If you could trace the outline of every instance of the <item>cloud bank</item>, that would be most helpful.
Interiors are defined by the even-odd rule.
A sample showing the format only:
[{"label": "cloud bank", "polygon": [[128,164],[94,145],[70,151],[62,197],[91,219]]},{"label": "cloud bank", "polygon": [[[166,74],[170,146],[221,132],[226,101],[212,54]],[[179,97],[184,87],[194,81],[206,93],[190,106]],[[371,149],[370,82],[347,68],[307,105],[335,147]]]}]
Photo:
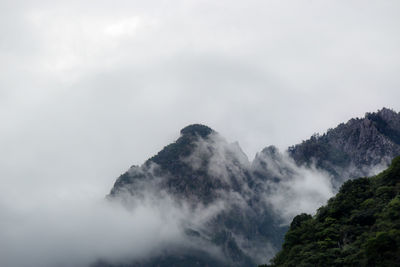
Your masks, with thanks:
[{"label": "cloud bank", "polygon": [[9,207],[2,206],[1,238],[0,245],[1,265],[10,267],[39,266],[88,266],[99,258],[106,259],[112,261],[118,261],[145,257],[167,243],[172,244],[182,241],[182,234],[179,229],[178,218],[172,217],[181,214],[166,203],[159,207],[145,203],[137,206],[133,211],[128,211],[115,203],[111,203],[103,199],[92,199],[83,197],[79,199],[47,199],[45,205],[35,206],[16,210],[15,206]]}]

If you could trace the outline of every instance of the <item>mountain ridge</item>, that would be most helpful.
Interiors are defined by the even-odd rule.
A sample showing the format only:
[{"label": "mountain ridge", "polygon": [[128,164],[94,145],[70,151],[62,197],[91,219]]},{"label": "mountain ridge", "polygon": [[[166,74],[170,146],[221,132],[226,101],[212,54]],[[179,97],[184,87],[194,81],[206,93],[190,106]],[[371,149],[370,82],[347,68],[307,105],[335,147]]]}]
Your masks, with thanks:
[{"label": "mountain ridge", "polygon": [[354,118],[345,123],[340,124],[334,128],[321,135],[317,134],[299,144],[289,147],[288,152],[298,165],[307,165],[314,164],[319,168],[326,170],[336,178],[339,186],[343,182],[348,178],[354,178],[369,175],[368,167],[381,165],[388,166],[391,160],[396,156],[400,154],[400,114],[390,109],[383,108],[373,113],[366,113],[363,118]]},{"label": "mountain ridge", "polygon": [[[370,173],[373,168],[386,165],[389,158],[400,151],[400,146],[397,142],[397,134],[400,130],[400,114],[385,108],[375,113],[366,113],[365,117],[350,120],[337,126],[321,136],[315,135],[299,144],[291,147],[282,153],[274,146],[266,147],[250,162],[237,143],[228,143],[219,133],[207,126],[199,124],[194,124],[184,127],[176,141],[166,146],[162,150],[139,166],[133,166],[117,179],[109,195],[110,200],[122,199],[125,204],[132,200],[140,201],[150,194],[152,198],[170,197],[180,206],[188,208],[192,218],[205,211],[209,219],[199,224],[191,220],[183,222],[185,235],[191,236],[191,240],[216,246],[228,261],[222,262],[222,266],[252,266],[265,262],[265,258],[271,257],[282,244],[286,226],[282,226],[296,214],[299,208],[307,211],[314,210],[326,201],[343,182],[360,174]],[[177,265],[187,254],[196,263],[196,255],[204,255],[202,251],[185,251],[177,258],[171,255]],[[161,264],[162,260],[155,259],[143,266],[151,266]],[[315,186],[307,189],[301,183]],[[203,264],[211,264],[211,259]],[[353,148],[355,153],[349,153]],[[365,154],[373,155],[368,158]]]}]

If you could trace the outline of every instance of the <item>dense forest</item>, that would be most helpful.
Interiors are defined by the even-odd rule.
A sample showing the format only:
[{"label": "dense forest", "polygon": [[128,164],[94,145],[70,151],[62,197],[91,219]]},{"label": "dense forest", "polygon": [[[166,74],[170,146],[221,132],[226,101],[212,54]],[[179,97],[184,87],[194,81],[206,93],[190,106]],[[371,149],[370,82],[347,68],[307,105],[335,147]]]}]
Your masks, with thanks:
[{"label": "dense forest", "polygon": [[263,267],[285,266],[400,266],[400,156],[393,160],[391,165],[388,169],[376,176],[368,178],[361,178],[345,182],[341,187],[339,193],[328,201],[327,205],[319,208],[315,216],[304,214],[296,216],[291,223],[289,230],[286,234],[282,250],[271,260],[270,264]]}]

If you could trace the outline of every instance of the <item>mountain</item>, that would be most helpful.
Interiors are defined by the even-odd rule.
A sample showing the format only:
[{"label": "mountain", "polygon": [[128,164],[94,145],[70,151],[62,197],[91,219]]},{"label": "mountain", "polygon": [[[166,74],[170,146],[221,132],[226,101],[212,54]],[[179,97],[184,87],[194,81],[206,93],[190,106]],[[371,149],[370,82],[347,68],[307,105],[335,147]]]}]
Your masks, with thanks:
[{"label": "mountain", "polygon": [[166,214],[174,214],[173,225],[183,234],[179,243],[164,244],[149,257],[115,264],[107,261],[100,261],[93,266],[100,267],[159,266],[253,266],[264,263],[274,255],[282,245],[289,224],[296,215],[303,212],[312,213],[336,193],[339,187],[347,180],[373,173],[387,166],[392,158],[400,154],[400,114],[385,108],[374,113],[367,113],[364,118],[351,119],[322,135],[315,135],[299,144],[291,147],[282,153],[275,146],[269,146],[258,153],[253,161],[249,161],[237,143],[229,143],[216,131],[204,125],[196,124],[183,128],[178,139],[165,147],[158,153],[140,166],[133,166],[117,179],[108,197],[112,201],[118,201],[128,209],[132,209],[141,205],[155,206]]},{"label": "mountain", "polygon": [[257,154],[252,163],[253,175],[259,179],[259,194],[263,194],[268,201],[272,210],[286,223],[290,223],[294,216],[302,212],[311,213],[326,202],[328,198],[334,195],[345,181],[359,177],[374,175],[386,168],[394,157],[400,155],[400,113],[384,108],[373,113],[366,113],[364,118],[350,119],[347,123],[343,123],[321,135],[315,134],[309,139],[299,144],[290,147],[283,153],[273,146],[269,146]]},{"label": "mountain", "polygon": [[[140,262],[139,266],[188,266],[187,259],[192,263],[201,262],[201,266],[216,266],[218,260],[218,265],[225,266],[254,266],[263,262],[266,254],[272,255],[280,245],[287,227],[281,226],[279,221],[264,201],[257,194],[256,181],[253,177],[252,165],[237,143],[229,143],[215,131],[205,125],[193,124],[181,130],[179,138],[173,143],[165,147],[156,155],[148,160],[142,166],[134,166],[118,178],[109,195],[109,199],[119,199],[128,206],[147,197],[162,199],[166,196],[173,199],[174,203],[190,214],[181,222],[184,233],[193,246],[189,249],[184,248],[174,249],[174,253],[167,251],[164,255],[155,257],[150,262]],[[198,247],[215,247],[222,259],[214,258],[205,259],[203,251]],[[193,218],[198,217],[208,217],[200,222]],[[198,246],[192,244],[203,244]]]},{"label": "mountain", "polygon": [[309,166],[314,163],[317,168],[325,170],[335,177],[335,184],[338,188],[346,179],[359,177],[369,175],[374,168],[382,169],[386,167],[395,156],[400,155],[400,114],[390,109],[384,108],[374,113],[366,113],[365,117],[353,119],[339,125],[335,129],[330,129],[323,135],[316,134],[309,139],[289,148],[288,152],[298,165],[304,165]]},{"label": "mountain", "polygon": [[188,126],[181,130],[181,136],[173,143],[163,148],[159,153],[148,160],[140,167],[134,166],[127,172],[118,178],[110,194],[113,197],[119,192],[128,188],[132,194],[137,194],[135,186],[127,186],[135,184],[137,179],[155,179],[155,177],[164,177],[159,186],[166,189],[168,192],[181,199],[187,200],[191,203],[199,203],[208,204],[214,201],[219,195],[218,190],[234,191],[245,195],[244,184],[247,184],[250,178],[248,170],[249,162],[246,155],[243,153],[237,143],[229,144],[216,132],[207,126],[196,124]]},{"label": "mountain", "polygon": [[304,214],[299,215],[294,218],[286,235],[282,250],[272,259],[271,264],[266,266],[361,266],[400,266],[400,157],[396,157],[388,169],[376,176],[369,178],[361,178],[347,181],[342,185],[338,194],[329,200],[327,205],[320,208],[315,216]]}]

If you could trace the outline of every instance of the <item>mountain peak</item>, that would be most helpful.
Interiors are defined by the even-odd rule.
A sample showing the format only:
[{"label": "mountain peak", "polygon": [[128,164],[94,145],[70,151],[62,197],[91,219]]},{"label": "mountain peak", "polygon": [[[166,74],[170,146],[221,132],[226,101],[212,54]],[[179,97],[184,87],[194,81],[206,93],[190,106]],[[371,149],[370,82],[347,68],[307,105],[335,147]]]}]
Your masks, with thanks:
[{"label": "mountain peak", "polygon": [[377,113],[382,114],[397,114],[394,110],[389,108],[383,107],[383,108],[377,111]]},{"label": "mountain peak", "polygon": [[398,113],[392,109],[384,107],[382,109],[378,110],[375,112],[367,112],[365,115],[365,119],[374,120],[376,120],[378,117],[386,121],[398,120],[399,118],[400,113]]},{"label": "mountain peak", "polygon": [[180,131],[181,135],[197,136],[204,137],[202,138],[206,137],[212,133],[215,133],[215,131],[207,126],[200,124],[193,124],[187,126]]},{"label": "mountain peak", "polygon": [[400,114],[396,113],[394,110],[390,109],[384,107],[376,113],[386,121],[388,122],[392,122],[396,120],[398,121],[399,120],[399,116]]},{"label": "mountain peak", "polygon": [[279,155],[279,149],[273,145],[269,145],[271,146],[266,147],[262,150],[262,154],[263,153],[267,155],[274,156]]}]

